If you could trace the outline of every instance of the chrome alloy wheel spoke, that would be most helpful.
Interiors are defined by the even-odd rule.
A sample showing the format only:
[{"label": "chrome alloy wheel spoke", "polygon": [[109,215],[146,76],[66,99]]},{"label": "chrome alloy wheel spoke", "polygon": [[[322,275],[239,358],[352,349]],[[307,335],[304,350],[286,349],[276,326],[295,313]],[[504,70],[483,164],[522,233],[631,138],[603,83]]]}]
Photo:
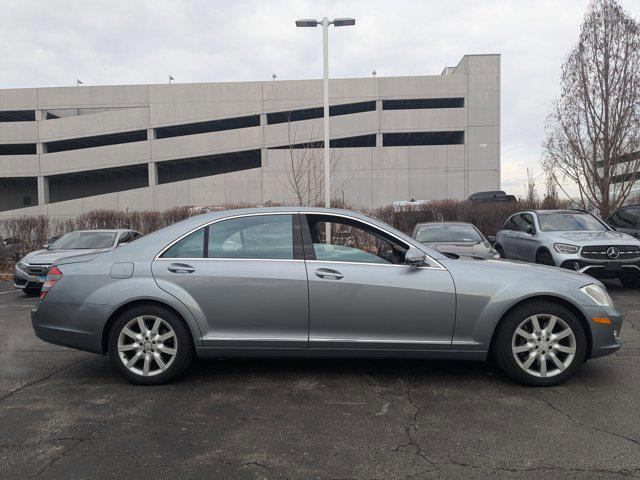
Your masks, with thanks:
[{"label": "chrome alloy wheel spoke", "polygon": [[576,340],[574,332],[565,321],[554,315],[537,314],[524,319],[516,329],[512,338],[512,354],[518,366],[530,375],[543,378],[555,376],[566,370],[574,360],[576,351]]},{"label": "chrome alloy wheel spoke", "polygon": [[174,330],[166,321],[159,317],[148,315],[143,315],[130,320],[122,329],[118,338],[117,347],[119,358],[130,372],[142,376],[153,376],[161,373],[169,368],[174,361],[178,351],[177,338]]}]

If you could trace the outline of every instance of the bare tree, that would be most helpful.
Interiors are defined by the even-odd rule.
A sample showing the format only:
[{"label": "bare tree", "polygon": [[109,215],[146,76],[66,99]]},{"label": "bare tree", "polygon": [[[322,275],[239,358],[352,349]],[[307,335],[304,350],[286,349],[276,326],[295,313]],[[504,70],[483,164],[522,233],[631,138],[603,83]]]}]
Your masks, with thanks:
[{"label": "bare tree", "polygon": [[531,203],[537,203],[538,197],[536,186],[534,171],[528,168],[526,169],[527,175],[527,182],[526,187],[527,195],[526,200]]},{"label": "bare tree", "polygon": [[557,175],[558,184],[563,191],[562,183],[576,185],[580,204],[585,209],[596,208],[603,218],[626,201],[634,183],[639,179],[640,156],[631,154],[640,148],[640,23],[626,13],[616,0],[592,0],[582,24],[578,43],[567,57],[562,67],[560,97],[555,100],[548,118],[546,138],[543,145],[543,167]]},{"label": "bare tree", "polygon": [[[293,122],[288,120],[288,153],[285,163],[285,176],[281,180],[282,185],[292,196],[296,205],[309,206],[321,204],[324,197],[324,162],[323,141],[314,140],[313,124],[308,137],[305,141],[299,142],[299,136]],[[341,156],[339,152],[332,148],[330,159],[330,173],[333,179],[331,197],[332,202],[339,199],[344,194],[344,190],[351,179],[351,175],[336,182],[335,177],[336,166]]]}]

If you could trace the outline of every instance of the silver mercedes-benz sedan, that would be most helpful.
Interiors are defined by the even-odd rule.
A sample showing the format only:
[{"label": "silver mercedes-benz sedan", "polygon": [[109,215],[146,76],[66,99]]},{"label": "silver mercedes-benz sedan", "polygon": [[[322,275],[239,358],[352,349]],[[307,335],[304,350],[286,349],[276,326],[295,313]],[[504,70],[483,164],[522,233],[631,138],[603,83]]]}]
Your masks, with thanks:
[{"label": "silver mercedes-benz sedan", "polygon": [[131,382],[150,385],[168,382],[184,372],[194,357],[268,356],[318,356],[400,357],[484,360],[490,353],[508,376],[525,384],[545,386],[558,384],[570,378],[584,361],[619,350],[622,318],[601,282],[585,275],[555,268],[496,260],[452,259],[420,243],[385,224],[355,212],[330,209],[281,207],[225,211],[196,216],[158,231],[118,249],[60,260],[50,269],[37,307],[31,313],[36,336],[48,342],[109,355],[114,367]]}]

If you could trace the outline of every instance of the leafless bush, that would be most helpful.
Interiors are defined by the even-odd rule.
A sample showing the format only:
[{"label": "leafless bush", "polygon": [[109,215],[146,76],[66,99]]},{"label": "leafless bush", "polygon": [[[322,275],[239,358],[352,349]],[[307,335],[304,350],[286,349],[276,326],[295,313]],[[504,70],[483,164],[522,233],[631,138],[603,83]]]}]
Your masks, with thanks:
[{"label": "leafless bush", "polygon": [[[44,216],[20,217],[0,219],[0,237],[16,238],[22,241],[17,249],[7,252],[0,248],[0,271],[8,271],[16,258],[41,247],[48,239],[74,230],[112,228],[130,228],[146,234],[198,214],[210,211],[254,207],[256,205],[237,203],[211,207],[177,207],[164,211],[125,212],[112,210],[98,210],[86,213],[73,219],[64,219],[50,218]],[[395,212],[391,206],[368,210],[358,210],[391,225],[409,235],[416,223],[431,221],[461,221],[473,223],[486,235],[495,235],[509,215],[521,210],[543,208],[547,209],[568,208],[569,202],[548,195],[542,202],[537,199],[503,203],[478,203],[466,201],[448,200],[435,201],[406,211]],[[340,200],[335,200],[331,203],[333,208],[358,209]],[[269,202],[261,206],[280,206]]]}]

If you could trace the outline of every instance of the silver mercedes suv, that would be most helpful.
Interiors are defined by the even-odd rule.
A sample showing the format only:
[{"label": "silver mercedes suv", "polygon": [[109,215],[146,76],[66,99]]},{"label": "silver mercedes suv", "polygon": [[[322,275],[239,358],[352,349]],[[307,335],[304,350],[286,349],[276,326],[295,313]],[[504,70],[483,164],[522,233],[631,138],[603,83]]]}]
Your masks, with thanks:
[{"label": "silver mercedes suv", "polygon": [[539,210],[519,212],[509,217],[502,228],[497,234],[495,247],[501,257],[560,267],[586,273],[597,278],[618,278],[624,286],[632,288],[640,287],[640,241],[632,236],[615,230],[588,212],[575,210]]}]

